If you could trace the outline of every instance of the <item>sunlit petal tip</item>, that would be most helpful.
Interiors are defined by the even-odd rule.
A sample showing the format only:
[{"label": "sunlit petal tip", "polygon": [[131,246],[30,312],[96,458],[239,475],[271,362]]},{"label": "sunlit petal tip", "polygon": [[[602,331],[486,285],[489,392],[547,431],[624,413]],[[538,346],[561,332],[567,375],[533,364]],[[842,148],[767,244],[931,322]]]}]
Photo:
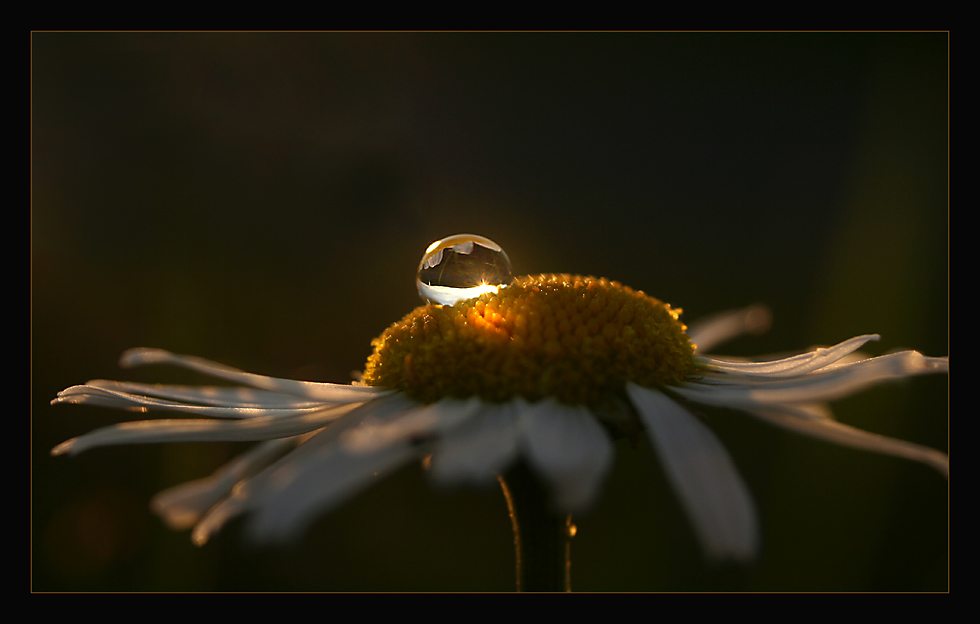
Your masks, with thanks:
[{"label": "sunlit petal tip", "polygon": [[133,348],[125,351],[120,358],[119,365],[124,368],[130,368],[143,365],[165,363],[171,358],[173,354],[166,350],[154,348]]},{"label": "sunlit petal tip", "polygon": [[166,523],[169,527],[175,530],[184,530],[192,527],[199,522],[206,512],[226,496],[230,488],[222,488],[218,480],[212,477],[193,481],[169,488],[152,497],[149,508]]},{"label": "sunlit petal tip", "polygon": [[72,438],[55,446],[50,452],[51,456],[59,456],[69,454],[75,454],[75,448],[78,438]]},{"label": "sunlit petal tip", "polygon": [[888,354],[871,359],[876,360],[888,360],[891,365],[891,370],[896,377],[900,377],[906,375],[940,373],[948,373],[948,356],[936,357],[924,355],[918,351],[908,350]]},{"label": "sunlit petal tip", "polygon": [[856,337],[853,339],[861,341],[862,346],[869,342],[878,342],[882,339],[880,334],[872,333],[874,334],[864,334]]},{"label": "sunlit petal tip", "polygon": [[84,396],[91,393],[91,385],[87,383],[88,384],[71,386],[63,390],[58,392],[55,398],[50,401],[52,405],[61,403],[76,404],[84,401]]},{"label": "sunlit petal tip", "polygon": [[771,310],[767,305],[761,303],[757,303],[747,307],[744,311],[744,324],[747,333],[758,335],[766,332],[771,328],[773,316]]},{"label": "sunlit petal tip", "polygon": [[65,396],[64,397],[60,392],[55,398],[50,401],[50,405],[54,405],[66,403],[69,404],[77,403],[76,402]]},{"label": "sunlit petal tip", "polygon": [[150,505],[151,511],[161,518],[168,527],[174,530],[184,530],[192,527],[201,517],[201,510],[174,502],[166,501],[162,501],[159,495],[152,499]]},{"label": "sunlit petal tip", "polygon": [[233,494],[213,507],[195,524],[191,534],[192,542],[198,546],[203,546],[230,521],[240,516],[247,511],[248,503],[248,496],[239,496],[239,487]]},{"label": "sunlit petal tip", "polygon": [[688,330],[688,334],[692,342],[696,345],[699,352],[712,349],[718,345],[744,334],[758,335],[767,332],[772,322],[772,314],[770,309],[766,304],[757,303],[741,309],[724,312],[699,320],[690,324]]}]

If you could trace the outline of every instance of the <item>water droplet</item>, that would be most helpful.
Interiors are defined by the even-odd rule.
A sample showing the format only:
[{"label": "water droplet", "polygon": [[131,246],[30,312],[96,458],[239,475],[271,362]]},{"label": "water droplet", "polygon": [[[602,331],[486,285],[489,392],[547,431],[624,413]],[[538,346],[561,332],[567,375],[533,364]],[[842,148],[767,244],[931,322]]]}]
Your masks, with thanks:
[{"label": "water droplet", "polygon": [[422,298],[431,303],[450,305],[460,300],[476,297],[487,292],[495,292],[501,286],[509,284],[513,278],[509,259],[501,247],[489,239],[471,234],[457,234],[432,243],[427,249],[419,265],[417,275],[417,287]]}]

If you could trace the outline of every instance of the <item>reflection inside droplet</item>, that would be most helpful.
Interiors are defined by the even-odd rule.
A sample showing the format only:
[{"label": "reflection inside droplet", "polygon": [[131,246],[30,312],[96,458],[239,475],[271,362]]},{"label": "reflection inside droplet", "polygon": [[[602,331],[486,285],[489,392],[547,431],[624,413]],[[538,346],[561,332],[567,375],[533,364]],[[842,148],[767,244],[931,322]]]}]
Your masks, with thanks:
[{"label": "reflection inside droplet", "polygon": [[460,300],[472,298],[487,292],[493,292],[512,281],[511,264],[506,254],[499,245],[484,237],[471,234],[459,234],[436,241],[428,247],[419,265],[417,275],[417,287],[422,298],[431,303],[450,305]]}]

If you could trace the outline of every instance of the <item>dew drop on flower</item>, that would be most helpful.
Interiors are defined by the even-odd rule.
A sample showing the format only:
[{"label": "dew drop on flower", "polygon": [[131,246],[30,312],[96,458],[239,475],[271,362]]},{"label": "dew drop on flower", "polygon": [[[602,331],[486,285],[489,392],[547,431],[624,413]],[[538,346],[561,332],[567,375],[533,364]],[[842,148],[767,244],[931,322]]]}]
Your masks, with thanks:
[{"label": "dew drop on flower", "polygon": [[421,297],[429,303],[451,305],[460,300],[473,298],[487,292],[495,292],[500,287],[511,283],[513,278],[509,259],[501,247],[490,239],[472,234],[459,234],[444,238],[429,245],[419,264],[417,275],[417,286]]}]

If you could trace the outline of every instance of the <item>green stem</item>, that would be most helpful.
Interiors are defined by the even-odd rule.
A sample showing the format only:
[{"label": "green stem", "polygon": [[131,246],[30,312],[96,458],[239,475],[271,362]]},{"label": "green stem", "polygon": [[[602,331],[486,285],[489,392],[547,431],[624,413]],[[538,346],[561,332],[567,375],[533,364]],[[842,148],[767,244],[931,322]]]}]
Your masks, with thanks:
[{"label": "green stem", "polygon": [[548,493],[527,467],[521,462],[499,479],[507,501],[514,532],[517,576],[517,591],[522,592],[570,592],[570,539],[573,532],[571,516],[555,514],[550,507]]}]

